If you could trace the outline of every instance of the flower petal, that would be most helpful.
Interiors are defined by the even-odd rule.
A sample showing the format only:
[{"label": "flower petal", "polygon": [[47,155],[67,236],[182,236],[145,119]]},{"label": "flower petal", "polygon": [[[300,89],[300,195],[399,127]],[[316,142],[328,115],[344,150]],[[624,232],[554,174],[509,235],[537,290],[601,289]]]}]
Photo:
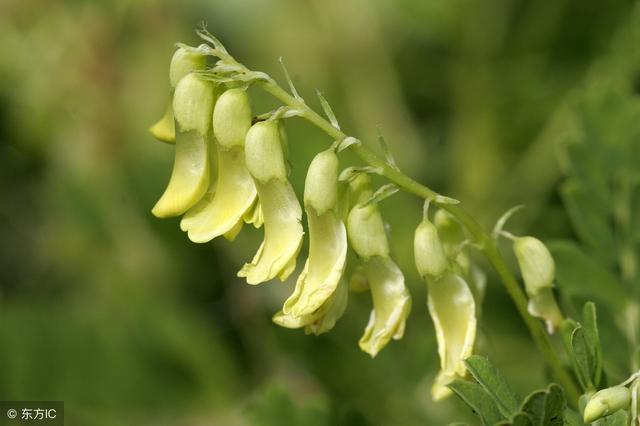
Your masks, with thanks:
[{"label": "flower petal", "polygon": [[397,340],[401,338],[404,332],[405,322],[411,307],[411,298],[404,282],[404,276],[396,264],[388,257],[374,256],[363,262],[364,271],[370,286],[374,306],[367,326],[364,333],[359,342],[360,348],[374,357],[392,338]]},{"label": "flower petal", "polygon": [[276,277],[284,281],[295,269],[296,259],[301,247],[304,233],[301,223],[302,209],[289,182],[274,179],[266,183],[256,181],[256,186],[263,212],[265,235],[263,243],[251,262],[244,265],[238,273],[238,277],[246,277],[248,284],[257,284],[268,281]]},{"label": "flower petal", "polygon": [[245,166],[244,152],[243,148],[224,149],[218,145],[218,176],[215,193],[212,198],[203,200],[204,206],[197,205],[195,210],[187,212],[181,222],[181,228],[188,231],[188,235],[191,241],[198,243],[207,242],[236,228],[237,232],[230,234],[235,237],[242,227],[243,215],[251,208],[254,203],[257,193],[253,180]]},{"label": "flower petal", "polygon": [[472,354],[476,333],[476,321],[475,302],[471,291],[465,280],[455,273],[447,272],[439,278],[428,282],[428,308],[435,327],[441,370],[432,388],[432,397],[436,400],[442,399],[452,393],[446,386],[452,380],[457,377],[463,377],[467,371],[463,360]]},{"label": "flower petal", "polygon": [[211,116],[216,98],[216,85],[193,74],[188,74],[179,83],[174,94],[173,105],[177,131],[174,164],[170,180],[165,191],[152,210],[153,214],[158,217],[166,217],[177,216],[183,213],[198,202],[206,192],[209,185],[209,172],[210,164],[209,153],[212,148]]},{"label": "flower petal", "polygon": [[313,209],[307,209],[307,215],[310,238],[309,256],[307,261],[308,273],[300,275],[297,281],[295,291],[284,303],[283,312],[297,316],[310,314],[320,307],[334,292],[341,278],[345,268],[347,249],[347,239],[345,226],[332,210],[318,216]]},{"label": "flower petal", "polygon": [[211,142],[208,136],[204,136],[194,130],[186,132],[179,132],[176,136],[176,148],[173,169],[168,185],[161,197],[153,208],[152,213],[157,217],[163,218],[177,216],[182,214],[199,201],[206,192],[209,184],[209,157],[208,152]]},{"label": "flower petal", "polygon": [[162,118],[149,128],[149,132],[157,139],[160,141],[172,144],[176,143],[175,142],[175,125],[172,106],[170,101],[168,106]]}]

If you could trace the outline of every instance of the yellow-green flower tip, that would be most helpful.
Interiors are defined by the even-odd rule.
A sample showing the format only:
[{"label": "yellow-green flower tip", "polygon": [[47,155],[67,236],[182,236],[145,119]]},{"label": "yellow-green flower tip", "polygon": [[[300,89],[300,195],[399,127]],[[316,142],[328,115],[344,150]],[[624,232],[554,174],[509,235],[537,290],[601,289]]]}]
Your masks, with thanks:
[{"label": "yellow-green flower tip", "polygon": [[167,143],[175,144],[175,126],[172,105],[169,103],[164,115],[159,121],[149,128],[149,132],[158,140]]},{"label": "yellow-green flower tip", "polygon": [[187,51],[185,48],[178,48],[172,57],[169,70],[170,83],[172,88],[176,88],[180,80],[188,74],[196,70],[203,70],[206,66],[206,57],[199,53]]},{"label": "yellow-green flower tip", "polygon": [[527,293],[531,297],[536,295],[541,289],[552,287],[555,274],[555,263],[548,249],[539,239],[529,236],[517,238],[514,242],[514,251],[520,268]]},{"label": "yellow-green flower tip", "polygon": [[213,197],[207,197],[186,213],[181,222],[181,229],[187,231],[190,240],[197,243],[204,243],[222,235],[229,240],[233,240],[241,230],[244,222],[243,217],[253,206],[256,200],[257,192],[254,182],[245,166],[244,150],[240,147],[228,150],[218,147],[218,176]]},{"label": "yellow-green flower tip", "polygon": [[627,387],[621,386],[615,386],[610,388],[604,389],[597,392],[590,398],[584,410],[583,418],[585,423],[591,423],[603,417],[614,413],[619,410],[628,408],[631,402],[631,392]]},{"label": "yellow-green flower tip", "polygon": [[363,263],[363,270],[368,280],[373,301],[373,309],[363,335],[359,341],[359,347],[365,352],[374,357],[386,346],[391,339],[400,340],[404,334],[405,322],[411,310],[411,297],[405,285],[403,274],[396,264],[389,258],[376,256],[371,258]]},{"label": "yellow-green flower tip", "polygon": [[307,210],[310,238],[309,256],[304,269],[297,280],[294,292],[284,303],[283,312],[297,316],[310,314],[320,307],[335,291],[344,271],[348,246],[345,226],[332,210],[318,216],[313,210]]},{"label": "yellow-green flower tip", "polygon": [[353,249],[361,258],[366,259],[374,256],[389,257],[389,247],[383,220],[378,208],[375,204],[366,205],[358,204],[349,211],[347,222],[347,227],[349,240]]},{"label": "yellow-green flower tip", "polygon": [[272,180],[266,183],[255,180],[263,217],[265,234],[263,243],[251,262],[244,265],[242,269],[238,272],[238,276],[245,277],[249,284],[257,284],[268,281],[276,277],[283,281],[295,270],[296,259],[301,247],[304,234],[301,223],[302,209],[288,180]]},{"label": "yellow-green flower tip", "polygon": [[456,377],[456,376],[443,371],[440,371],[437,375],[432,386],[431,390],[431,394],[433,401],[440,401],[446,399],[454,394],[448,386]]},{"label": "yellow-green flower tip", "polygon": [[279,124],[275,121],[265,121],[254,124],[249,130],[246,136],[245,143],[245,149],[246,163],[249,170],[254,179],[263,183],[267,183],[271,180],[287,181],[287,175],[284,155],[281,143]]},{"label": "yellow-green flower tip", "polygon": [[326,212],[330,210],[336,211],[338,196],[338,173],[339,161],[337,156],[333,150],[329,149],[321,152],[315,156],[310,165],[307,174],[305,182],[304,197],[305,206],[314,210],[318,215],[322,215]]},{"label": "yellow-green flower tip", "polygon": [[192,130],[196,131],[202,135],[208,134],[211,130],[211,118],[216,98],[216,84],[210,81],[204,79],[194,74],[188,74],[179,81],[174,94],[173,103],[173,111],[178,131],[186,132]]},{"label": "yellow-green flower tip", "polygon": [[414,237],[414,254],[416,267],[421,277],[437,277],[446,271],[448,264],[446,255],[435,225],[425,218],[416,229]]},{"label": "yellow-green flower tip", "polygon": [[251,125],[252,115],[250,104],[249,97],[244,88],[235,88],[228,90],[221,95],[216,103],[213,114],[213,130],[219,144],[223,147],[228,148],[243,147],[245,142],[245,138]]},{"label": "yellow-green flower tip", "polygon": [[152,210],[152,214],[160,218],[179,216],[197,203],[206,193],[209,183],[209,173],[210,163],[209,158],[210,142],[207,137],[195,131],[179,132],[176,136],[176,145],[173,169],[169,182],[163,194]]},{"label": "yellow-green flower tip", "polygon": [[436,401],[451,394],[445,387],[452,380],[457,377],[464,377],[466,370],[463,360],[472,354],[476,333],[477,324],[474,298],[468,285],[464,279],[452,272],[447,272],[439,278],[428,282],[428,308],[435,327],[441,370],[432,389],[432,396]]},{"label": "yellow-green flower tip", "polygon": [[285,314],[282,310],[273,316],[274,323],[286,328],[305,328],[305,333],[310,334],[319,335],[327,332],[331,330],[339,319],[344,313],[346,309],[348,297],[348,288],[345,282],[341,281],[335,291],[318,309],[311,313],[301,316],[295,316],[291,314]]}]

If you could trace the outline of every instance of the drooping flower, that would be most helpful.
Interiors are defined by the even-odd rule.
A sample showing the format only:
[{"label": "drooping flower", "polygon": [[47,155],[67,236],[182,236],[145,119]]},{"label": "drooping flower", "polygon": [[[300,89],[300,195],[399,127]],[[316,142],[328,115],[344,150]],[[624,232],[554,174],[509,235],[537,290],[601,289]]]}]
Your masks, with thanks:
[{"label": "drooping flower", "polygon": [[[172,94],[181,79],[192,71],[204,69],[206,65],[206,56],[194,51],[189,51],[183,48],[178,48],[172,58],[169,69],[170,84]],[[172,101],[170,98],[166,111],[162,118],[149,129],[150,133],[157,139],[163,142],[170,143],[175,143],[175,127]]]},{"label": "drooping flower", "polygon": [[283,312],[296,317],[307,315],[315,311],[333,294],[344,271],[347,252],[347,240],[346,229],[338,210],[338,159],[332,148],[318,154],[312,161],[308,171],[305,183],[304,202],[307,215],[310,236],[309,255],[302,274],[298,278],[294,292],[284,303]]},{"label": "drooping flower", "polygon": [[217,95],[216,90],[216,84],[201,78],[194,74],[188,74],[180,80],[176,88],[173,101],[173,107],[176,124],[176,143],[173,170],[167,188],[152,210],[153,215],[161,218],[181,215],[200,200],[207,190],[209,181],[210,156],[209,152],[212,148],[213,138],[211,126],[211,116]]},{"label": "drooping flower", "polygon": [[555,273],[555,263],[548,249],[539,239],[529,236],[515,238],[513,247],[522,275],[526,292],[529,297],[528,311],[531,315],[543,319],[546,324],[548,332],[552,333],[559,328],[563,320],[563,316],[558,306],[553,292]]},{"label": "drooping flower", "polygon": [[466,281],[454,272],[448,271],[438,278],[428,281],[428,308],[435,328],[441,368],[432,387],[432,398],[437,401],[450,396],[453,392],[446,386],[457,377],[464,377],[466,370],[463,360],[472,354],[476,333],[476,308],[472,293]]},{"label": "drooping flower", "polygon": [[360,348],[374,357],[392,339],[401,339],[404,333],[405,323],[411,307],[411,297],[405,285],[403,273],[390,257],[388,242],[382,217],[375,203],[367,203],[367,199],[371,196],[371,192],[368,188],[368,182],[364,180],[354,180],[352,184],[357,203],[349,213],[347,223],[348,237],[352,247],[361,260],[362,272],[368,282],[373,301],[373,309],[363,335],[359,341]]},{"label": "drooping flower", "polygon": [[411,308],[411,297],[405,285],[403,273],[390,257],[375,256],[363,262],[364,271],[369,283],[374,307],[370,314],[369,321],[362,336],[359,341],[360,348],[374,357],[383,349],[391,339],[398,340],[404,336],[405,324]]},{"label": "drooping flower", "polygon": [[213,195],[204,199],[189,211],[185,215],[181,222],[181,229],[188,232],[190,240],[197,243],[207,242],[222,235],[231,240],[241,231],[243,219],[249,210],[254,208],[257,192],[254,182],[246,167],[244,146],[246,135],[251,125],[252,114],[247,93],[244,89],[237,88],[225,91],[217,101],[213,113],[213,131],[215,136],[218,161],[218,175],[215,184],[215,191],[210,191]]},{"label": "drooping flower", "polygon": [[254,124],[247,134],[245,144],[246,165],[255,182],[264,223],[264,240],[251,262],[244,265],[242,269],[238,272],[238,276],[246,278],[249,284],[257,284],[268,281],[276,277],[283,281],[293,272],[302,243],[304,234],[301,223],[302,210],[287,176],[287,170],[282,145],[279,125],[278,121],[265,121]]}]

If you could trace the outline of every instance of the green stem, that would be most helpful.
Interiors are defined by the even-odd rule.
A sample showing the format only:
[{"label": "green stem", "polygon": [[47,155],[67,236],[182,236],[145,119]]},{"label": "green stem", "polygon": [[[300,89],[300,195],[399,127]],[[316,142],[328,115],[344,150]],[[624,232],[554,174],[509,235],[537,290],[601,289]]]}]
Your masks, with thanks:
[{"label": "green stem", "polygon": [[[483,253],[496,271],[517,308],[535,343],[542,354],[554,377],[564,388],[570,403],[575,406],[579,397],[579,391],[571,377],[563,367],[552,346],[548,336],[541,323],[529,314],[527,308],[527,299],[518,282],[507,266],[494,241],[482,228],[475,219],[457,205],[443,203],[436,201],[437,193],[429,188],[413,180],[381,159],[372,151],[360,143],[349,148],[364,162],[381,170],[381,174],[399,187],[424,199],[432,199],[433,203],[446,210],[458,219],[467,229],[482,249]],[[301,116],[325,132],[335,140],[342,140],[348,136],[317,113],[302,101],[292,96],[273,81],[261,84],[265,90],[288,106],[300,112]]]}]

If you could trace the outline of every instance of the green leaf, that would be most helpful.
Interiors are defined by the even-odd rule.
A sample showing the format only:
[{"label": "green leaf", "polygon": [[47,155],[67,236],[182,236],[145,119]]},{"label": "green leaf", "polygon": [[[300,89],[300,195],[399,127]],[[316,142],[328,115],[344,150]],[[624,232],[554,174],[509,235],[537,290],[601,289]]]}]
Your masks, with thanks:
[{"label": "green leaf", "polygon": [[509,420],[498,423],[494,426],[534,426],[530,418],[527,414],[521,413],[517,413],[509,422]]},{"label": "green leaf", "polygon": [[562,389],[557,384],[552,384],[545,390],[540,390],[533,393],[526,397],[522,405],[521,411],[529,416],[533,426],[563,426],[563,414],[566,407],[566,403]]},{"label": "green leaf", "polygon": [[548,244],[556,264],[556,279],[559,288],[565,295],[589,299],[604,303],[613,311],[620,310],[627,299],[627,294],[615,275],[602,265],[599,260],[586,253],[575,243],[568,241],[556,241]]},{"label": "green leaf", "polygon": [[583,308],[583,324],[584,336],[587,343],[591,358],[593,359],[592,373],[591,378],[596,388],[598,388],[601,382],[603,365],[602,355],[602,351],[597,323],[596,307],[593,302],[586,302]]},{"label": "green leaf", "polygon": [[611,212],[602,208],[602,203],[597,201],[587,187],[578,182],[574,179],[570,179],[561,186],[561,194],[566,208],[572,223],[573,227],[583,243],[602,261],[606,261],[607,266],[615,264],[616,258],[616,247],[613,235],[613,230],[610,225],[611,221]]},{"label": "green leaf", "polygon": [[456,379],[447,386],[470,407],[480,418],[483,425],[490,426],[506,418],[501,414],[491,396],[486,392],[482,386],[477,383],[460,379]]},{"label": "green leaf", "polygon": [[504,417],[509,418],[518,413],[519,409],[519,405],[518,398],[515,393],[506,382],[503,377],[491,363],[486,358],[476,355],[472,355],[465,360],[465,364],[472,375],[490,396],[494,401],[499,411]]},{"label": "green leaf", "polygon": [[587,341],[583,327],[580,324],[573,332],[571,335],[571,346],[573,355],[575,362],[575,372],[585,391],[596,389],[592,380],[594,374],[594,368],[595,362],[591,354]]},{"label": "green leaf", "polygon": [[564,421],[565,426],[585,426],[581,415],[577,412],[571,409],[567,408],[564,412]]}]

